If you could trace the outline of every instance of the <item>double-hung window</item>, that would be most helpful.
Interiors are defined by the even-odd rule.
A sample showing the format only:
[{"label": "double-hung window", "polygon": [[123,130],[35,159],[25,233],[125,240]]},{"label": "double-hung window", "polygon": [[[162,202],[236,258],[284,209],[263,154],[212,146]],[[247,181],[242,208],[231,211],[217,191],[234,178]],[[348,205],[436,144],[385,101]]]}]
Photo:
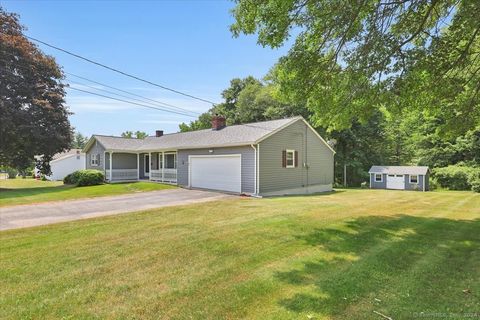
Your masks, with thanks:
[{"label": "double-hung window", "polygon": [[415,184],[419,183],[418,182],[418,175],[410,175],[410,183]]},{"label": "double-hung window", "polygon": [[98,154],[91,154],[91,166],[99,166],[100,159],[100,155]]},{"label": "double-hung window", "polygon": [[375,182],[382,182],[383,180],[383,174],[375,174]]},{"label": "double-hung window", "polygon": [[286,150],[286,168],[294,168],[295,166],[295,150]]}]

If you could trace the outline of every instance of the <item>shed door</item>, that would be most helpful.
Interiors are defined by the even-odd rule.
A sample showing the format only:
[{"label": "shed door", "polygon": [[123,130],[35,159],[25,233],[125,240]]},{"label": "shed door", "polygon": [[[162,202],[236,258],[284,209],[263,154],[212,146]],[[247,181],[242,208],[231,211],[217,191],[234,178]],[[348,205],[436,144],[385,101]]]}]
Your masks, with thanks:
[{"label": "shed door", "polygon": [[395,189],[404,190],[405,188],[405,180],[404,175],[394,175],[388,174],[387,177],[386,185],[387,189]]},{"label": "shed door", "polygon": [[189,183],[191,187],[201,188],[241,193],[241,155],[234,154],[236,155],[223,155],[201,156],[190,156],[189,159],[190,168]]}]

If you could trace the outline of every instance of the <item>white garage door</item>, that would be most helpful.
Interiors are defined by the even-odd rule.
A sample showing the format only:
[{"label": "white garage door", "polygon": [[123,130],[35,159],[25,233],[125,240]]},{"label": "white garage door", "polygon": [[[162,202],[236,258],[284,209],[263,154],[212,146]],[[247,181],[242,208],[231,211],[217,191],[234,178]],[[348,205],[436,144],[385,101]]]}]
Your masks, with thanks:
[{"label": "white garage door", "polygon": [[386,184],[387,189],[396,189],[401,190],[405,189],[405,180],[404,175],[387,175],[387,179]]},{"label": "white garage door", "polygon": [[189,156],[190,170],[190,186],[192,187],[227,191],[239,193],[241,192],[241,155],[233,155],[198,156]]}]

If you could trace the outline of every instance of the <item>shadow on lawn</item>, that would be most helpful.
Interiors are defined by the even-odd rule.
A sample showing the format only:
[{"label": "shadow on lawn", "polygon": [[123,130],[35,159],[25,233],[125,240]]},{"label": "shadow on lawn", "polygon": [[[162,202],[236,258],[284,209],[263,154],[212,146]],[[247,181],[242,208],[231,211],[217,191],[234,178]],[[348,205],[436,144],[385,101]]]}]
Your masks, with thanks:
[{"label": "shadow on lawn", "polygon": [[[369,319],[375,316],[372,310],[384,310],[396,319],[401,317],[411,318],[414,313],[428,310],[435,312],[450,310],[450,312],[478,312],[480,305],[480,292],[474,290],[466,294],[461,290],[474,287],[480,288],[479,268],[480,256],[480,219],[468,221],[437,218],[425,218],[400,215],[393,217],[366,217],[347,222],[341,229],[317,229],[312,233],[298,237],[308,245],[317,247],[332,258],[326,259],[312,259],[304,264],[302,268],[275,274],[278,279],[307,292],[295,294],[290,298],[279,301],[280,305],[293,312],[312,312],[344,318]],[[373,297],[376,297],[384,302],[376,302]]]},{"label": "shadow on lawn", "polygon": [[44,187],[22,188],[0,188],[0,199],[6,199],[23,197],[32,196],[40,194],[60,193],[64,191],[68,191],[76,186],[70,185],[57,185],[59,186]]}]

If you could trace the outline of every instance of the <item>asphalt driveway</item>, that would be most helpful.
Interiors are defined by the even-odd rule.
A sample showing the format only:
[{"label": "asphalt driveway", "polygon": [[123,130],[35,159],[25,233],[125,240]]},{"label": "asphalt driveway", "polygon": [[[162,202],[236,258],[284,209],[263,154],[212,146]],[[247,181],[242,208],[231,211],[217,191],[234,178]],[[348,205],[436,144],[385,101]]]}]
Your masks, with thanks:
[{"label": "asphalt driveway", "polygon": [[163,207],[197,203],[211,201],[233,197],[225,194],[207,191],[180,189],[175,189],[105,197],[51,202],[38,204],[13,206],[0,208],[0,230],[14,229],[48,224],[81,219],[96,217]]}]

